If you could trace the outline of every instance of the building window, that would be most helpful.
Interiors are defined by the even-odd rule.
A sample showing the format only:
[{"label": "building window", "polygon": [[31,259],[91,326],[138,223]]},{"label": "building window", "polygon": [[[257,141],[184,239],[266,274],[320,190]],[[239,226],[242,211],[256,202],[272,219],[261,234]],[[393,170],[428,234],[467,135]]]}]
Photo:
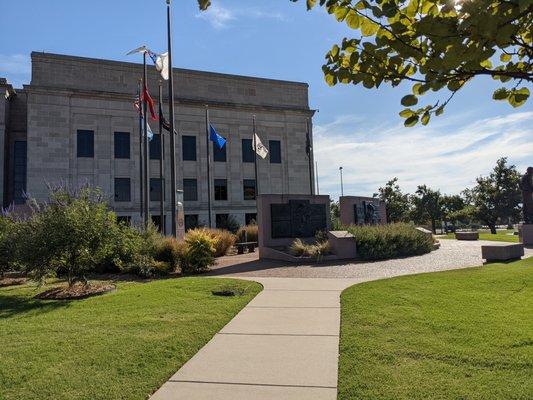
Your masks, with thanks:
[{"label": "building window", "polygon": [[117,223],[122,224],[129,226],[131,225],[131,216],[117,216]]},{"label": "building window", "polygon": [[199,225],[199,219],[197,214],[191,215],[193,214],[189,215],[185,215],[184,224],[185,222],[185,230],[187,231],[191,229],[197,228]]},{"label": "building window", "polygon": [[188,136],[184,135],[183,137],[182,135],[182,156],[184,161],[196,161],[196,136]]},{"label": "building window", "polygon": [[[161,220],[161,216],[159,215],[152,215],[151,218],[152,222],[156,227],[158,230],[162,232]],[[166,216],[163,216],[163,221],[166,222]]]},{"label": "building window", "polygon": [[151,160],[159,160],[161,156],[161,149],[160,147],[161,143],[161,139],[159,134],[154,134],[152,138],[153,139],[149,141],[149,156]]},{"label": "building window", "polygon": [[246,225],[257,224],[257,214],[255,213],[246,213],[245,216],[245,223]]},{"label": "building window", "polygon": [[226,162],[226,149],[228,145],[227,141],[226,144],[220,149],[217,144],[216,145],[213,141],[213,160],[216,162]]},{"label": "building window", "polygon": [[219,200],[224,201],[222,200],[227,200],[227,193],[228,195],[227,186],[227,179],[215,179],[214,182],[214,190],[215,200]]},{"label": "building window", "polygon": [[242,139],[242,161],[245,163],[253,163],[255,160],[255,155],[253,149],[252,139]]},{"label": "building window", "polygon": [[14,164],[13,173],[13,190],[12,194],[13,196],[13,200],[15,204],[24,204],[25,202],[26,183],[27,173],[27,141],[14,141],[14,149],[13,160]]},{"label": "building window", "polygon": [[216,228],[221,229],[226,229],[226,228],[228,224],[229,214],[216,214]]},{"label": "building window", "polygon": [[270,140],[269,143],[269,147],[270,163],[281,163],[281,142],[278,140]]},{"label": "building window", "polygon": [[150,201],[160,201],[161,199],[161,179],[159,178],[150,178]]},{"label": "building window", "polygon": [[81,157],[92,158],[94,157],[94,132],[90,130],[77,130],[77,157]]},{"label": "building window", "polygon": [[243,192],[244,200],[255,200],[256,196],[256,184],[255,179],[244,179],[243,182]]},{"label": "building window", "polygon": [[114,197],[116,202],[127,202],[131,201],[130,178],[115,178],[114,182],[115,186],[115,193]]},{"label": "building window", "polygon": [[183,180],[183,197],[184,201],[197,201],[198,199],[197,184],[197,179],[187,178]]},{"label": "building window", "polygon": [[114,132],[114,157],[117,159],[130,159],[130,134],[127,132]]}]

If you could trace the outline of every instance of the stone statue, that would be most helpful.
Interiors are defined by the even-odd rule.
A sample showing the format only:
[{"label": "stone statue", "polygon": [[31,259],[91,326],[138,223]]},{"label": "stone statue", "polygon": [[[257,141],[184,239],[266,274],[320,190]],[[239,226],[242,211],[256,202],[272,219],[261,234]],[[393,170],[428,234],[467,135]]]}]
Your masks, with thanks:
[{"label": "stone statue", "polygon": [[533,167],[528,167],[526,172],[521,178],[520,184],[520,188],[522,192],[523,206],[523,212],[524,220],[525,224],[533,224]]}]

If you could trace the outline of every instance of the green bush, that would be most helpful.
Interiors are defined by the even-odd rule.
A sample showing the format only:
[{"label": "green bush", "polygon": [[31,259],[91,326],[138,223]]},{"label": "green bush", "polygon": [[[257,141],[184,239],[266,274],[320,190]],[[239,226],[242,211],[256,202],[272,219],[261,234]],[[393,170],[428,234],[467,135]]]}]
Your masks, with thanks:
[{"label": "green bush", "polygon": [[181,267],[182,273],[198,273],[207,271],[215,262],[216,240],[211,237],[210,233],[203,229],[195,229],[188,232],[185,238],[186,248],[185,255]]},{"label": "green bush", "polygon": [[425,254],[431,252],[433,248],[432,238],[416,229],[413,225],[402,223],[394,223],[396,224],[369,226],[349,226],[348,231],[354,235],[356,243],[358,256],[364,260],[380,260],[401,257]]},{"label": "green bush", "polygon": [[187,250],[187,244],[183,241],[179,241],[173,237],[162,237],[157,243],[155,247],[155,253],[154,258],[158,261],[165,262],[175,271],[179,269],[183,263],[185,259]]},{"label": "green bush", "polygon": [[238,239],[239,242],[257,242],[258,240],[258,226],[255,224],[251,224],[249,225],[241,226],[237,232],[236,235]]},{"label": "green bush", "polygon": [[325,255],[331,254],[331,246],[327,240],[318,240],[314,243],[307,243],[302,240],[298,238],[293,241],[290,247],[290,252],[294,255],[298,257],[312,257],[319,261]]},{"label": "green bush", "polygon": [[207,235],[214,240],[215,252],[215,257],[220,257],[226,255],[228,251],[231,247],[235,245],[237,239],[236,235],[232,233],[227,230],[210,228],[196,228],[188,231],[186,237],[190,234],[196,234],[197,232],[201,232]]}]

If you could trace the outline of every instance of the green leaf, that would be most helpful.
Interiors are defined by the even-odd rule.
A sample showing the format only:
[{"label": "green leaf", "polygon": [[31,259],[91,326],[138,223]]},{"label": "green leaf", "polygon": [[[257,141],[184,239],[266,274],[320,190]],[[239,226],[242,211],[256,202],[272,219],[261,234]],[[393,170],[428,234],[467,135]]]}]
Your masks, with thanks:
[{"label": "green leaf", "polygon": [[416,96],[414,95],[405,95],[401,100],[401,104],[406,107],[408,107],[416,105],[418,102],[418,100]]},{"label": "green leaf", "polygon": [[485,60],[481,62],[480,61],[480,66],[487,69],[491,69],[492,68],[492,64],[490,60],[488,59]]},{"label": "green leaf", "polygon": [[325,75],[325,79],[326,83],[330,86],[334,86],[337,82],[337,80],[336,76],[330,73],[326,73]]},{"label": "green leaf", "polygon": [[339,49],[338,45],[335,44],[332,48],[330,52],[331,56],[334,58],[336,58],[338,56],[339,52],[340,49]]},{"label": "green leaf", "polygon": [[444,107],[443,105],[439,107],[435,110],[435,115],[438,116],[442,115],[444,111]]},{"label": "green leaf", "polygon": [[511,61],[512,57],[511,55],[504,53],[503,52],[500,56],[500,60],[503,62],[507,62]]},{"label": "green leaf", "polygon": [[399,114],[402,118],[408,118],[416,114],[412,111],[413,110],[407,108],[407,109],[402,110]]},{"label": "green leaf", "polygon": [[360,19],[358,15],[352,10],[348,14],[345,21],[346,21],[347,25],[352,29],[358,29],[360,25]]},{"label": "green leaf", "polygon": [[430,116],[429,112],[426,111],[421,118],[421,122],[423,125],[427,125],[428,124],[430,120]]},{"label": "green leaf", "polygon": [[378,30],[379,26],[372,21],[367,18],[363,18],[363,20],[360,25],[361,32],[363,36],[371,36],[375,34]]},{"label": "green leaf", "polygon": [[530,94],[529,89],[525,87],[521,88],[522,89],[512,91],[508,99],[509,103],[514,107],[519,107],[523,105],[527,100]]},{"label": "green leaf", "polygon": [[317,0],[307,0],[307,9],[310,10],[316,5]]},{"label": "green leaf", "polygon": [[419,118],[418,115],[413,115],[405,120],[404,125],[406,127],[410,127],[415,126],[418,122]]},{"label": "green leaf", "polygon": [[335,11],[335,16],[338,22],[343,21],[348,13],[349,9],[346,7],[338,6]]},{"label": "green leaf", "polygon": [[462,86],[462,81],[454,80],[453,80],[448,83],[447,88],[451,91],[455,91],[459,90]]},{"label": "green leaf", "polygon": [[495,90],[492,97],[493,97],[494,100],[506,100],[509,96],[509,92],[504,88],[500,88],[496,90]]}]

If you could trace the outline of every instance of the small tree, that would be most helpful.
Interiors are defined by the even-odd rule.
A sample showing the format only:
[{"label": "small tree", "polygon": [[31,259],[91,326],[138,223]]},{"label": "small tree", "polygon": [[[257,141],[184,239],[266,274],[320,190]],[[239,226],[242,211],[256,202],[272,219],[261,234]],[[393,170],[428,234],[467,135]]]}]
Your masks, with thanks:
[{"label": "small tree", "polygon": [[478,177],[476,180],[476,186],[468,192],[468,196],[473,209],[473,213],[474,217],[488,226],[492,234],[496,234],[496,225],[500,222],[507,223],[510,219],[515,221],[519,219],[520,211],[519,205],[521,201],[521,192],[519,188],[520,175],[517,171],[515,165],[507,165],[507,158],[500,158],[497,162],[495,167],[489,176],[485,177]]},{"label": "small tree", "polygon": [[400,222],[406,222],[409,218],[409,195],[402,192],[398,184],[398,178],[396,177],[387,182],[385,186],[378,189],[378,193],[373,195],[386,203],[386,208],[387,220],[389,223]]},{"label": "small tree", "polygon": [[108,208],[100,191],[89,187],[84,187],[77,191],[71,191],[66,188],[51,188],[49,203],[36,208],[34,213],[24,224],[24,233],[21,244],[20,257],[29,274],[40,280],[54,274],[65,274],[70,287],[77,281],[86,282],[85,274],[89,271],[94,269],[112,248],[113,237],[117,228],[116,217]]},{"label": "small tree", "polygon": [[459,195],[444,195],[441,202],[442,204],[442,219],[445,225],[446,232],[448,229],[448,223],[453,222],[459,219],[459,218],[463,219],[464,217],[463,211],[466,205],[464,199]]},{"label": "small tree", "polygon": [[330,199],[330,215],[332,227],[332,229],[340,229],[341,225],[340,218],[340,206],[338,201],[335,201]]},{"label": "small tree", "polygon": [[414,221],[418,223],[423,223],[430,222],[432,231],[435,235],[437,222],[442,216],[442,198],[440,191],[431,189],[425,185],[420,185],[417,189],[414,195],[411,196],[411,202],[413,206],[412,215]]}]

